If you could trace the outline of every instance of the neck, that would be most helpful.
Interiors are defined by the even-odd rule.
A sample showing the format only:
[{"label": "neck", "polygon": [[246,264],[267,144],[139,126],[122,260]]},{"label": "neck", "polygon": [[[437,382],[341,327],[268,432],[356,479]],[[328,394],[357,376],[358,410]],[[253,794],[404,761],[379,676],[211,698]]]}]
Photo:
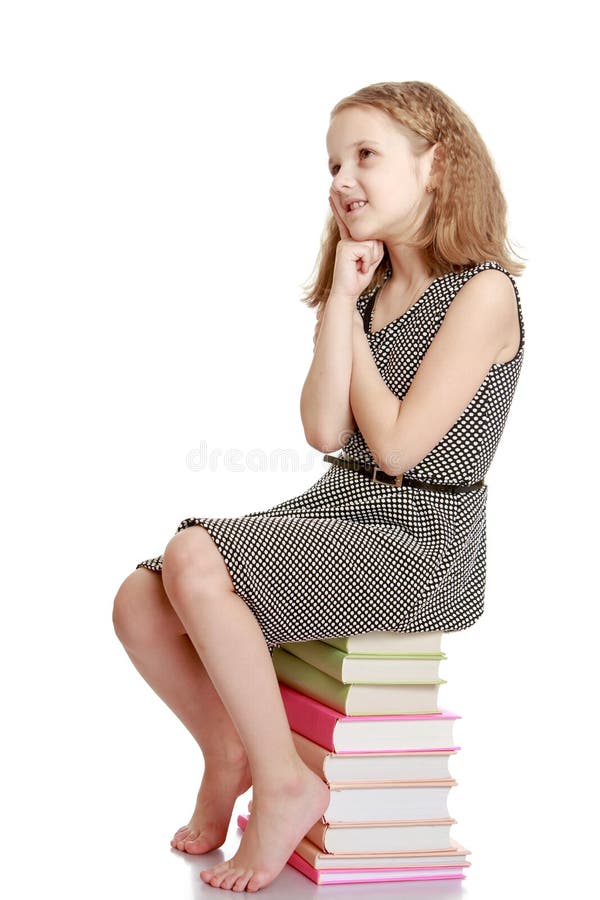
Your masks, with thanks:
[{"label": "neck", "polygon": [[386,293],[390,295],[401,296],[411,293],[418,289],[421,284],[429,279],[428,271],[421,251],[403,245],[393,246],[386,245],[390,261],[392,273],[388,281]]}]

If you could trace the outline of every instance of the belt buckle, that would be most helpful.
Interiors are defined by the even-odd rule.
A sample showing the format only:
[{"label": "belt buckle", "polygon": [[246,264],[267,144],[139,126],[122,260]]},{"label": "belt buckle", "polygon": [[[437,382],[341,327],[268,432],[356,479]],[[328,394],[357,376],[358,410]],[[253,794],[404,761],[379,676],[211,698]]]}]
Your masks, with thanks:
[{"label": "belt buckle", "polygon": [[373,471],[372,480],[373,482],[382,483],[394,486],[398,488],[402,486],[403,474],[402,472],[399,476],[395,476],[392,482],[381,480],[377,478],[377,473],[384,471],[376,465],[373,465]]}]

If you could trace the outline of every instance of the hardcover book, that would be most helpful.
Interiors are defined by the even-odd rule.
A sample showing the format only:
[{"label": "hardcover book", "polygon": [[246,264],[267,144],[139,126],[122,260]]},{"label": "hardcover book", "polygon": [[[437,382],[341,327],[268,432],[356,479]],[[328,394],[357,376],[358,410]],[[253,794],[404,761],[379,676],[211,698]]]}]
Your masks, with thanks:
[{"label": "hardcover book", "polygon": [[335,678],[326,674],[307,662],[277,646],[272,652],[272,660],[278,679],[299,691],[320,701],[347,715],[366,715],[433,714],[438,712],[438,689],[445,681],[438,678],[434,683],[418,684],[344,684]]},{"label": "hardcover book", "polygon": [[336,753],[377,753],[425,750],[460,750],[453,740],[453,723],[461,717],[447,710],[424,715],[409,714],[401,715],[345,715],[335,708],[280,681],[279,687],[291,730]]}]

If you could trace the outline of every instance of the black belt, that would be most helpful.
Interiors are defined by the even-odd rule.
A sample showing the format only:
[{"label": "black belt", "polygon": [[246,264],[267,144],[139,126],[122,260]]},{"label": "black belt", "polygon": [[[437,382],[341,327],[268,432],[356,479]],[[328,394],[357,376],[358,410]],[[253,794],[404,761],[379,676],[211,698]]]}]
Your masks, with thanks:
[{"label": "black belt", "polygon": [[408,486],[437,491],[460,493],[474,490],[484,486],[484,480],[471,484],[434,484],[408,477],[403,474],[396,476],[389,475],[377,466],[360,462],[350,458],[343,458],[325,454],[322,458],[327,462],[357,471],[369,477],[372,481],[389,484],[399,487]]}]

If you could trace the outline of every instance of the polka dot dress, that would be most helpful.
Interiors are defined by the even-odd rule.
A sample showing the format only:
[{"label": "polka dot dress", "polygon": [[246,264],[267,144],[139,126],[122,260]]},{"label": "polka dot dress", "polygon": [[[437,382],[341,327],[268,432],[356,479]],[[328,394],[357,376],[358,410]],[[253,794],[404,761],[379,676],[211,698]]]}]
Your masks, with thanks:
[{"label": "polka dot dress", "polygon": [[[270,652],[281,643],[357,634],[377,629],[407,632],[465,630],[483,613],[486,570],[486,514],[487,484],[473,491],[455,494],[373,482],[361,473],[323,462],[328,470],[307,490],[270,508],[238,517],[192,517],[184,519],[176,530],[201,525],[210,533],[224,560],[237,593],[247,603],[259,623]],[[368,328],[367,338],[382,379],[401,400],[405,396],[421,361],[442,322],[449,305],[462,286],[479,271],[492,267],[504,272],[513,284],[521,329],[520,347],[511,361],[493,364],[471,401],[446,435],[407,475],[432,483],[473,483],[485,477],[503,431],[521,369],[524,349],[524,327],[518,290],[513,276],[493,260],[439,276],[404,314],[374,333],[370,327],[376,288],[361,295],[356,304]],[[357,426],[338,453],[373,464],[374,458]],[[161,572],[163,556],[141,561],[136,567]]]}]

